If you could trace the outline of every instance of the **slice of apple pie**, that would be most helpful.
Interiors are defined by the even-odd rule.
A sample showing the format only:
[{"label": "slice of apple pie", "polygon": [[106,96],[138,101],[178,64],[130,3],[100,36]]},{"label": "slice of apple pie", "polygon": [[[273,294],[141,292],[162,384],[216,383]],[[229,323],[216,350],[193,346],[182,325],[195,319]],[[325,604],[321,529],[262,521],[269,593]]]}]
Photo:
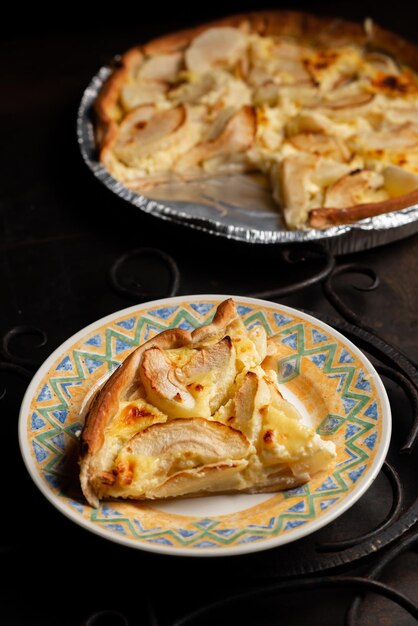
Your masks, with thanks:
[{"label": "slice of apple pie", "polygon": [[330,466],[336,456],[334,443],[324,440],[303,422],[296,408],[283,398],[277,385],[277,373],[270,367],[278,361],[272,356],[264,329],[260,325],[247,330],[236,310],[234,302],[229,298],[220,304],[211,323],[190,332],[180,329],[166,330],[134,350],[96,395],[90,407],[81,438],[80,477],[83,493],[92,507],[108,497],[140,500],[206,494],[213,492],[272,492],[293,487],[309,480],[313,474]]}]

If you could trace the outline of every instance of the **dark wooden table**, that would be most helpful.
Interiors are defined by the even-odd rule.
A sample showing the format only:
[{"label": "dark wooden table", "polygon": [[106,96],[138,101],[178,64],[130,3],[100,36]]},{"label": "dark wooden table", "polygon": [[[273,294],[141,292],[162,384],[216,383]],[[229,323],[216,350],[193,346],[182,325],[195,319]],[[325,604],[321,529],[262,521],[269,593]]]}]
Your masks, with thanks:
[{"label": "dark wooden table", "polygon": [[[224,560],[186,559],[159,557],[111,544],[77,527],[53,508],[35,488],[22,463],[16,438],[17,413],[28,380],[19,375],[19,365],[33,372],[46,356],[72,334],[101,317],[135,303],[112,289],[108,272],[119,257],[141,247],[156,247],[173,256],[181,271],[179,294],[210,293],[249,294],[279,287],[289,281],[279,248],[243,244],[212,237],[150,217],[120,200],[97,182],[81,160],[75,134],[76,111],[84,88],[98,68],[118,52],[153,35],[251,6],[231,2],[182,15],[182,8],[172,8],[159,16],[158,8],[135,9],[135,19],[127,23],[120,14],[112,20],[105,14],[93,21],[87,7],[79,5],[68,16],[64,13],[51,30],[38,20],[35,27],[28,12],[22,22],[16,7],[14,22],[2,44],[0,117],[2,142],[0,237],[0,279],[1,299],[0,336],[8,338],[0,362],[2,438],[2,509],[1,522],[2,584],[0,592],[0,612],[4,624],[80,624],[96,611],[111,609],[124,612],[131,624],[157,625],[168,624],[188,610],[240,590],[255,589],[266,581],[281,578],[280,558],[292,559],[292,552],[276,550],[257,555]],[[354,290],[348,280],[338,283],[341,296],[365,323],[414,359],[418,359],[418,235],[395,243],[337,259],[338,264],[353,263],[373,269],[380,277],[380,286],[371,292]],[[216,614],[216,623],[251,625],[317,623],[339,625],[353,591],[293,594],[250,602]],[[342,3],[338,13],[359,18],[371,13],[383,24],[418,42],[414,17],[405,6],[396,11],[389,7],[360,4]],[[166,295],[169,276],[163,265],[133,262],[125,268],[132,280],[140,280],[151,299]],[[386,600],[367,598],[359,624],[414,624],[415,620]],[[410,552],[391,568],[387,580],[418,601],[417,557]],[[281,300],[285,304],[337,317],[318,284]],[[395,418],[396,442],[406,436],[412,411],[397,387],[387,381]],[[409,505],[416,494],[416,463],[396,460],[398,449],[391,452],[406,482]],[[368,529],[367,510],[361,502],[346,517],[343,535],[350,526],[360,532]],[[363,574],[382,557],[383,551],[349,567],[348,573]],[[297,3],[297,7],[333,13],[333,3]],[[128,623],[114,615],[88,621],[95,625]],[[28,332],[28,328],[41,328],[48,338],[45,345],[39,346],[39,337]],[[380,488],[385,495],[382,516],[390,507],[390,496],[382,479]],[[302,265],[301,273],[315,272],[315,262]],[[211,617],[192,622],[201,625],[213,622]]]}]

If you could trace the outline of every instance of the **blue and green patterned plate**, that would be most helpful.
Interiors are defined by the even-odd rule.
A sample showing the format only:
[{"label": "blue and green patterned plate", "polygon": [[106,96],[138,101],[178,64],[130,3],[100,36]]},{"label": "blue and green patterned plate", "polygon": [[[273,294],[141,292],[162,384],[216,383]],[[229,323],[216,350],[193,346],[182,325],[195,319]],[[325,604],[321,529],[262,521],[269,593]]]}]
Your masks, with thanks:
[{"label": "blue and green patterned plate", "polygon": [[334,329],[306,314],[275,303],[238,296],[234,298],[241,316],[248,328],[261,323],[280,348],[278,378],[283,395],[298,405],[305,421],[315,427],[319,434],[335,442],[338,454],[334,469],[317,474],[306,486],[275,494],[216,496],[154,503],[106,502],[95,510],[86,503],[81,493],[78,480],[78,436],[81,430],[86,399],[135,347],[163,330],[174,327],[191,329],[210,321],[219,302],[229,296],[201,295],[160,300],[129,308],[101,319],[70,338],[49,357],[33,378],[22,403],[19,422],[19,440],[24,461],[34,482],[53,505],[79,525],[105,538],[131,547],[155,552],[191,556],[215,556],[247,553],[279,546],[310,534],[337,518],[361,497],[376,477],[384,461],[390,441],[391,425],[390,407],[384,387],[376,371],[361,351]]}]

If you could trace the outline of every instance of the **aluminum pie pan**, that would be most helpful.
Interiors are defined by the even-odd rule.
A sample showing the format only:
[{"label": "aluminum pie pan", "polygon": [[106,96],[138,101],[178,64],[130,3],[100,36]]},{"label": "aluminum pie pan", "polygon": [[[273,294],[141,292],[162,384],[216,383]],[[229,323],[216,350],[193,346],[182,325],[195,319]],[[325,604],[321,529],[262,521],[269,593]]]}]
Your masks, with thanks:
[{"label": "aluminum pie pan", "polygon": [[247,176],[222,177],[196,183],[184,183],[155,188],[150,195],[144,196],[130,189],[112,177],[98,160],[94,131],[94,103],[104,83],[114,69],[109,65],[102,67],[92,79],[83,94],[77,116],[77,132],[78,142],[83,159],[96,178],[115,194],[141,210],[162,219],[214,235],[242,242],[257,244],[302,244],[308,242],[318,242],[335,254],[346,254],[376,247],[410,236],[418,232],[418,204],[393,212],[365,219],[350,225],[340,225],[323,229],[289,230],[284,223],[268,192],[258,182]]}]

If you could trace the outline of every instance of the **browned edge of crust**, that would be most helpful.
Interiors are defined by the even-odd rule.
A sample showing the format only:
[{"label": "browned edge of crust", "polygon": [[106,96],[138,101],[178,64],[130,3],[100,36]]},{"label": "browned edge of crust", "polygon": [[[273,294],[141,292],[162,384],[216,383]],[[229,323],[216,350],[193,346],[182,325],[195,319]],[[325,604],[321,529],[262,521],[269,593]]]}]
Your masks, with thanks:
[{"label": "browned edge of crust", "polygon": [[349,224],[363,219],[406,208],[418,203],[418,189],[398,197],[379,202],[360,204],[340,209],[332,208],[320,208],[311,210],[309,214],[309,224],[314,228],[322,229],[333,225],[344,224]]},{"label": "browned edge of crust", "polygon": [[[176,500],[186,500],[192,498],[203,496],[214,495],[254,494],[267,493],[276,493],[285,489],[293,489],[308,482],[308,481],[294,477],[286,476],[267,486],[251,487],[238,490],[234,489],[215,491],[217,492],[204,490],[191,492],[191,493],[161,498],[152,498],[154,504],[161,501],[161,503]],[[234,468],[234,462],[230,465],[220,463],[210,469],[213,471],[220,469]],[[151,499],[142,496],[133,498],[127,497],[126,500],[134,500],[138,502],[143,501],[148,501]]]},{"label": "browned edge of crust", "polygon": [[234,302],[231,298],[221,302],[218,306],[212,322],[196,329],[192,332],[177,328],[164,331],[135,349],[123,362],[121,366],[112,374],[100,391],[96,393],[86,415],[85,422],[80,439],[80,475],[83,492],[90,503],[95,502],[97,498],[90,484],[90,461],[103,445],[105,430],[111,419],[117,411],[122,391],[129,387],[135,379],[136,373],[141,361],[142,354],[151,347],[158,347],[162,349],[173,349],[186,346],[192,346],[219,334],[238,316]]},{"label": "browned edge of crust", "polygon": [[[117,124],[112,118],[109,110],[117,104],[121,86],[130,69],[144,55],[153,55],[178,51],[183,49],[199,34],[210,28],[220,26],[244,27],[261,35],[279,35],[307,39],[314,43],[331,46],[346,43],[354,43],[360,45],[369,45],[372,49],[385,50],[418,72],[418,47],[400,36],[384,29],[374,22],[367,33],[363,24],[335,17],[318,16],[303,12],[277,10],[244,13],[209,22],[198,26],[159,37],[141,46],[133,47],[122,55],[119,66],[105,83],[97,99],[95,109],[97,121],[96,128],[96,138],[100,151],[100,161],[104,163],[107,151],[112,144],[117,132]],[[378,203],[371,203],[343,209],[315,209],[310,213],[309,224],[315,228],[324,228],[330,225],[350,223],[365,218],[396,210],[408,206],[411,193],[398,198]]]},{"label": "browned edge of crust", "polygon": [[209,341],[224,331],[224,330],[238,315],[236,310],[234,301],[230,298],[221,303],[217,308],[217,310],[211,323],[207,325],[204,325],[196,329],[192,333],[192,344],[196,346],[200,343],[205,341]]},{"label": "browned edge of crust", "polygon": [[95,129],[95,134],[96,142],[100,150],[106,145],[109,144],[110,138],[116,134],[117,125],[111,114],[112,109],[117,106],[120,90],[128,73],[133,66],[142,60],[143,55],[139,47],[137,46],[130,49],[123,55],[118,63],[116,68],[105,82],[95,102],[94,109],[96,122]]}]

